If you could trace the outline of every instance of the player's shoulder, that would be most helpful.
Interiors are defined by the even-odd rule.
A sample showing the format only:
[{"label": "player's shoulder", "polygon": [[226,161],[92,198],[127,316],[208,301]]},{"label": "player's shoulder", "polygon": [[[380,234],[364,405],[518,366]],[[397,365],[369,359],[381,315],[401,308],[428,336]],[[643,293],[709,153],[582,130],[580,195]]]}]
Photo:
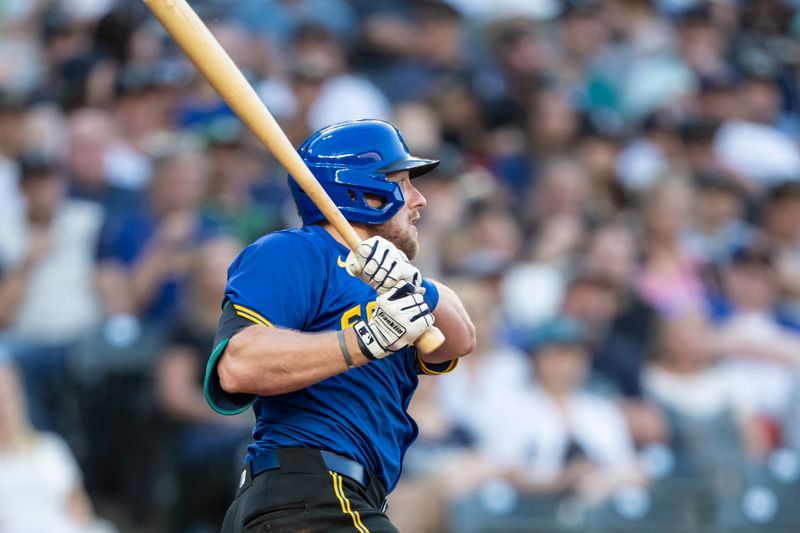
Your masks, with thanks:
[{"label": "player's shoulder", "polygon": [[326,230],[313,226],[302,226],[304,227],[279,230],[262,236],[244,249],[234,264],[238,264],[244,261],[253,261],[266,260],[273,262],[276,257],[291,257],[296,260],[305,258],[309,260],[315,260],[324,259],[328,254],[328,246],[320,232]]},{"label": "player's shoulder", "polygon": [[254,250],[260,250],[265,249],[271,251],[282,249],[292,250],[294,252],[305,250],[311,251],[314,250],[321,252],[325,247],[325,241],[316,226],[304,226],[297,228],[292,228],[280,230],[264,235],[248,247]]}]

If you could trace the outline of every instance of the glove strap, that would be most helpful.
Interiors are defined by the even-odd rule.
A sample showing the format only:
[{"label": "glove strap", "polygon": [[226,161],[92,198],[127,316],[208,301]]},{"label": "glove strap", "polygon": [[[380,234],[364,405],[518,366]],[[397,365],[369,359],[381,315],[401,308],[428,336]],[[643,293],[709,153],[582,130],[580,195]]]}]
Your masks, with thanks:
[{"label": "glove strap", "polygon": [[381,347],[368,324],[365,321],[361,320],[354,325],[353,327],[356,332],[358,344],[361,352],[364,357],[371,361],[375,361],[385,355],[385,350]]}]

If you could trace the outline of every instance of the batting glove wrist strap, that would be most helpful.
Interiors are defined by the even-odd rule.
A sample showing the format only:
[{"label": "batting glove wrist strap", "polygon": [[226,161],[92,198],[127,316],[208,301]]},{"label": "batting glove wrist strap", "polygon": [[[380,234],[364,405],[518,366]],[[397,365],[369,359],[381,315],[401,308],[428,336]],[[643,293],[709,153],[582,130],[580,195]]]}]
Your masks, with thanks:
[{"label": "batting glove wrist strap", "polygon": [[367,323],[363,320],[358,322],[353,326],[357,334],[357,338],[359,347],[363,356],[372,362],[386,356],[389,352],[383,349],[377,341],[371,329]]}]

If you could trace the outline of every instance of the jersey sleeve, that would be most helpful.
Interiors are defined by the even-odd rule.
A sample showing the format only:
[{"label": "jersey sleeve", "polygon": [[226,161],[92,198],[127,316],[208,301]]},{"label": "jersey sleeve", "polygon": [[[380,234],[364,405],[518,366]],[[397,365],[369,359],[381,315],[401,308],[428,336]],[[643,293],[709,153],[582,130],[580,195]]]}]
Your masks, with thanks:
[{"label": "jersey sleeve", "polygon": [[228,393],[222,389],[216,369],[217,364],[231,337],[246,327],[253,325],[251,321],[241,317],[237,314],[232,304],[228,301],[224,305],[223,311],[214,341],[214,347],[207,365],[204,380],[204,392],[207,402],[216,412],[226,415],[233,415],[238,414],[249,408],[255,399],[254,395],[250,394]]},{"label": "jersey sleeve", "polygon": [[441,363],[426,363],[418,353],[416,359],[417,374],[426,375],[442,375],[453,371],[458,364],[459,359],[457,358]]},{"label": "jersey sleeve", "polygon": [[236,310],[246,318],[261,325],[274,326],[303,330],[318,310],[326,274],[323,255],[311,242],[298,234],[287,232],[279,232],[270,235],[247,248],[234,262],[229,269],[225,300],[231,302]]},{"label": "jersey sleeve", "polygon": [[312,244],[302,237],[288,232],[279,232],[270,235],[245,249],[229,268],[222,315],[214,343],[214,348],[208,362],[204,384],[206,399],[213,409],[223,414],[237,414],[247,409],[255,399],[255,395],[226,393],[220,386],[216,366],[230,339],[241,330],[248,326],[279,327],[302,330],[318,311],[325,274],[323,256]]}]

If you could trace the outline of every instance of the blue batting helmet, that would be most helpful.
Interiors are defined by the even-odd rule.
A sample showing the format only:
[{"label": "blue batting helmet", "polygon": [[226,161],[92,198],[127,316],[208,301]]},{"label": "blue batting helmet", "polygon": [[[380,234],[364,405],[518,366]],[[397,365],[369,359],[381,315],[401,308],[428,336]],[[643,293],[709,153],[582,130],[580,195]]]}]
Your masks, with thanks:
[{"label": "blue batting helmet", "polygon": [[[305,141],[299,150],[299,154],[327,193],[347,220],[369,224],[380,224],[392,218],[404,204],[405,200],[398,184],[389,180],[386,175],[395,172],[408,170],[411,178],[427,173],[439,164],[438,160],[421,159],[411,156],[398,130],[388,123],[380,120],[354,120],[328,126],[315,133]],[[290,175],[288,179],[292,194],[302,220],[306,225],[323,220],[324,216]],[[381,207],[372,207],[366,202],[365,192],[383,199]]]}]

